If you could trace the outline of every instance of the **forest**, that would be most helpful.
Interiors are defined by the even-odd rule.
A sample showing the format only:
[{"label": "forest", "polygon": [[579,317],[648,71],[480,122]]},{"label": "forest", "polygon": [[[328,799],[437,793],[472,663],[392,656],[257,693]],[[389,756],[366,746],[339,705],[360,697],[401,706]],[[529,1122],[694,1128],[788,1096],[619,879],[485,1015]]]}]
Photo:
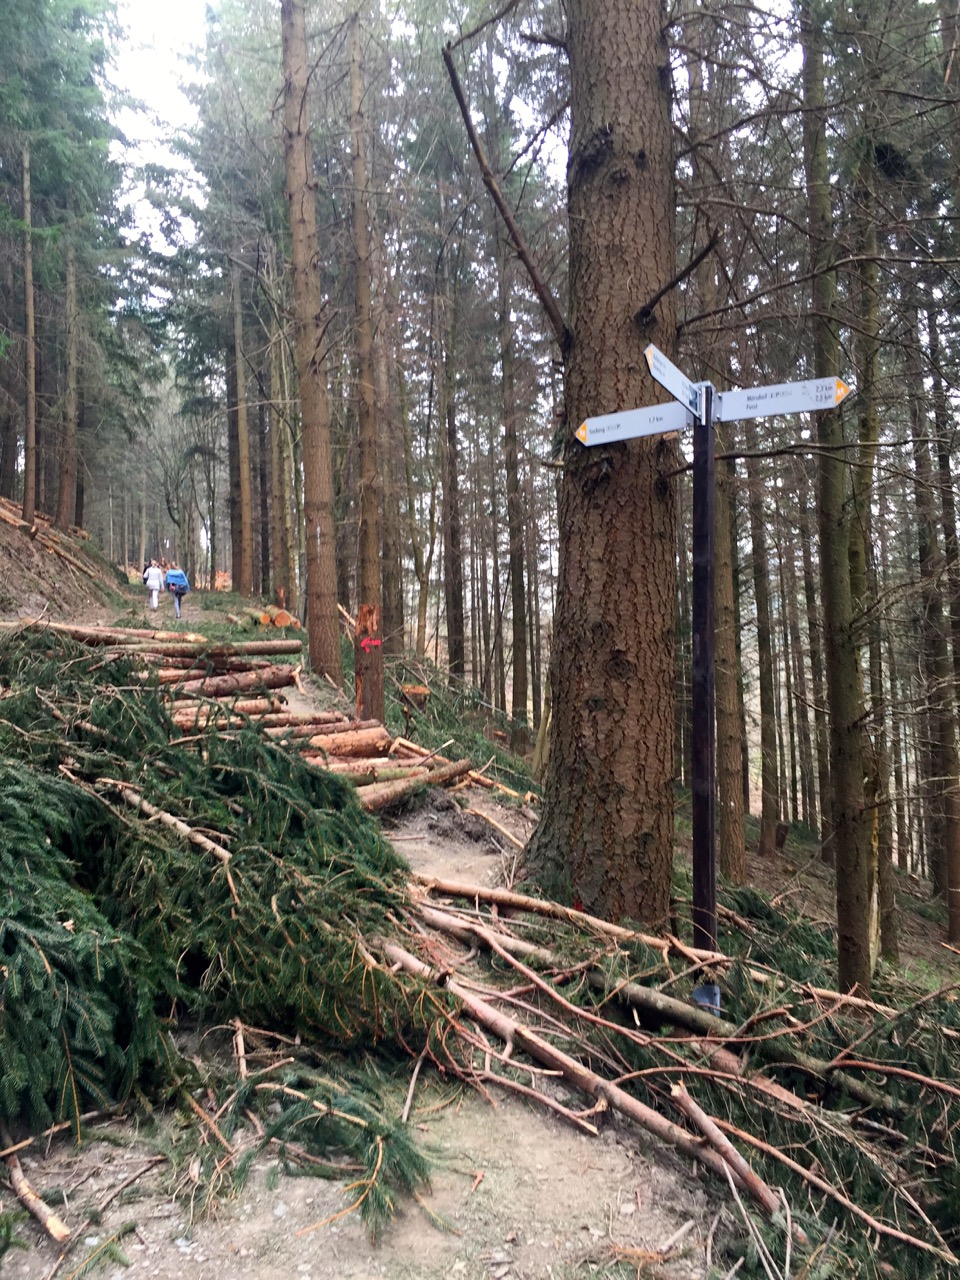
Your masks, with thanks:
[{"label": "forest", "polygon": [[[690,783],[693,517],[689,432],[585,448],[575,434],[585,418],[666,402],[642,355],[652,342],[694,379],[724,390],[832,376],[854,389],[835,410],[719,423],[714,521],[717,819],[720,871],[734,885],[745,880],[745,815],[758,816],[760,854],[774,859],[785,827],[815,833],[823,860],[835,868],[839,989],[869,994],[877,955],[897,959],[896,877],[924,877],[946,905],[946,940],[960,945],[960,568],[954,474],[958,461],[955,335],[960,185],[960,20],[950,0],[795,0],[759,7],[732,0],[491,0],[409,0],[393,5],[317,0],[223,0],[207,7],[206,41],[185,73],[197,126],[168,140],[181,164],[132,162],[118,126],[112,59],[126,37],[108,0],[4,0],[0,73],[0,495],[66,529],[81,525],[134,580],[151,556],[180,563],[197,586],[280,603],[305,620],[313,669],[342,681],[339,609],[370,622],[370,653],[431,663],[470,707],[482,709],[543,772],[542,818],[525,857],[545,891],[607,919],[667,920],[676,792]],[[149,233],[135,211],[146,201],[155,213]]]}]

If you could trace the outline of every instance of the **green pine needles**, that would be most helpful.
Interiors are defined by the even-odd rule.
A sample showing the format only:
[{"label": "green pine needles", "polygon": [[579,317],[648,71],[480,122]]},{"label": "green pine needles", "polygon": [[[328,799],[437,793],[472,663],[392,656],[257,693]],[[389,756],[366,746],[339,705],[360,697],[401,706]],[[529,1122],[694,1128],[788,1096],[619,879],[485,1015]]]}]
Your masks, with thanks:
[{"label": "green pine needles", "polygon": [[[237,1018],[333,1052],[388,1045],[419,1047],[426,1035],[426,1004],[368,956],[363,937],[387,934],[405,902],[405,866],[353,798],[352,789],[272,742],[251,726],[223,736],[213,730],[180,740],[158,690],[129,687],[128,660],[93,653],[56,637],[19,634],[0,642],[0,1118],[35,1129],[68,1117],[78,1128],[83,1110],[126,1098],[135,1088],[157,1097],[177,1092],[187,1073],[170,1033],[184,1016],[202,1028]],[[365,1147],[371,1186],[361,1205],[371,1223],[382,1221],[391,1204],[391,1186],[420,1185],[426,1172],[383,1120]],[[325,1120],[296,1121],[337,1146],[343,1143],[326,1107]],[[311,1107],[304,1099],[280,1093],[284,1106]]]}]

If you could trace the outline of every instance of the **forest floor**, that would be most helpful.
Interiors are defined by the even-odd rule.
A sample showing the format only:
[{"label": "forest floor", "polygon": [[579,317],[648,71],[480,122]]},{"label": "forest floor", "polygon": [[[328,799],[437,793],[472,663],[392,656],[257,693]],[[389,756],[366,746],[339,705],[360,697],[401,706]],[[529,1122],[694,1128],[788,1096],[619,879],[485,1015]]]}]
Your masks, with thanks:
[{"label": "forest floor", "polygon": [[[283,1176],[277,1161],[263,1156],[237,1196],[220,1202],[211,1217],[191,1214],[189,1174],[176,1175],[166,1155],[177,1146],[179,1122],[174,1115],[142,1128],[132,1119],[92,1124],[82,1148],[62,1138],[20,1153],[25,1173],[36,1189],[55,1194],[76,1238],[70,1253],[58,1264],[60,1250],[28,1219],[16,1231],[27,1247],[9,1250],[0,1264],[3,1280],[73,1280],[95,1257],[97,1275],[165,1280],[374,1280],[583,1280],[587,1277],[659,1276],[664,1280],[691,1280],[728,1274],[730,1255],[720,1265],[719,1249],[737,1219],[735,1206],[705,1174],[647,1135],[616,1119],[607,1119],[595,1139],[511,1096],[485,1096],[424,1073],[417,1083],[409,1122],[432,1166],[431,1191],[407,1203],[375,1246],[355,1213],[337,1217],[351,1198],[337,1183]],[[533,825],[524,809],[501,804],[474,788],[464,793],[473,814],[444,793],[432,792],[423,803],[383,826],[415,871],[485,886],[513,879],[517,851],[479,814],[486,813],[522,841]],[[100,594],[74,579],[65,585],[45,563],[46,579],[8,555],[0,530],[0,562],[9,568],[0,614],[8,619],[44,616],[86,623],[175,626],[169,598],[156,616],[146,613],[144,597],[117,584]],[[833,894],[829,874],[810,846],[788,842],[786,853],[767,862],[750,858],[751,880],[833,932]],[[902,880],[904,965],[913,980],[939,986],[948,956],[939,943],[926,884]],[[179,630],[221,620],[218,600],[193,593]],[[106,1247],[119,1236],[126,1266]],[[0,1184],[0,1209],[14,1207],[8,1189]],[[677,857],[688,858],[681,829]],[[321,688],[316,694],[328,703],[333,691]]]}]

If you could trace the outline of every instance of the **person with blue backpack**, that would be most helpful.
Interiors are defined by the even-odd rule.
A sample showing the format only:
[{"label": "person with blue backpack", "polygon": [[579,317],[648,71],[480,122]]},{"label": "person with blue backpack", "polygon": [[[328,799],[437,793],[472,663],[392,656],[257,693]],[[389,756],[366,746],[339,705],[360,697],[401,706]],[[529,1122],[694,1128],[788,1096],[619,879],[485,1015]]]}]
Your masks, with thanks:
[{"label": "person with blue backpack", "polygon": [[176,618],[180,618],[183,597],[190,591],[190,585],[187,576],[184,571],[175,565],[167,569],[165,580],[167,590],[173,594]]}]

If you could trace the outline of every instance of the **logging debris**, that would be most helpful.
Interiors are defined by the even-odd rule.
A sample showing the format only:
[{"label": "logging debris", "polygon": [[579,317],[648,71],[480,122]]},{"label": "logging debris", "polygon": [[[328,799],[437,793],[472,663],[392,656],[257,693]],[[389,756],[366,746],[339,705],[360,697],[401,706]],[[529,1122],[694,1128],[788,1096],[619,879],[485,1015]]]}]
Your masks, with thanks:
[{"label": "logging debris", "polygon": [[[304,747],[371,731],[323,713],[316,734],[272,692],[255,699],[171,698],[170,686],[135,682],[144,654],[114,655],[58,632],[18,631],[0,637],[0,944],[4,952],[0,997],[11,1016],[0,1021],[0,1116],[16,1138],[66,1117],[82,1138],[84,1108],[145,1094],[170,1097],[192,1117],[191,1195],[196,1206],[239,1185],[256,1154],[278,1143],[286,1166],[351,1179],[351,1206],[377,1231],[429,1175],[406,1127],[384,1100],[375,1078],[405,1060],[461,1078],[484,1092],[520,1093],[589,1134],[620,1113],[711,1172],[714,1188],[752,1206],[749,1224],[778,1266],[792,1254],[851,1276],[896,1274],[910,1280],[956,1274],[960,1244],[958,1002],[953,987],[930,994],[881,977],[876,1002],[834,992],[830,940],[752,892],[727,893],[718,953],[697,951],[681,938],[659,937],[513,892],[413,877],[361,805],[363,790],[305,760]],[[367,766],[373,789],[423,781],[418,771],[446,771],[438,752],[401,748],[331,761],[349,776]],[[228,1028],[232,1060],[184,1060],[172,1035],[171,1014],[206,1029]],[[707,973],[723,990],[723,1017],[699,1008],[689,996]],[[209,679],[217,663],[196,655]]]}]

